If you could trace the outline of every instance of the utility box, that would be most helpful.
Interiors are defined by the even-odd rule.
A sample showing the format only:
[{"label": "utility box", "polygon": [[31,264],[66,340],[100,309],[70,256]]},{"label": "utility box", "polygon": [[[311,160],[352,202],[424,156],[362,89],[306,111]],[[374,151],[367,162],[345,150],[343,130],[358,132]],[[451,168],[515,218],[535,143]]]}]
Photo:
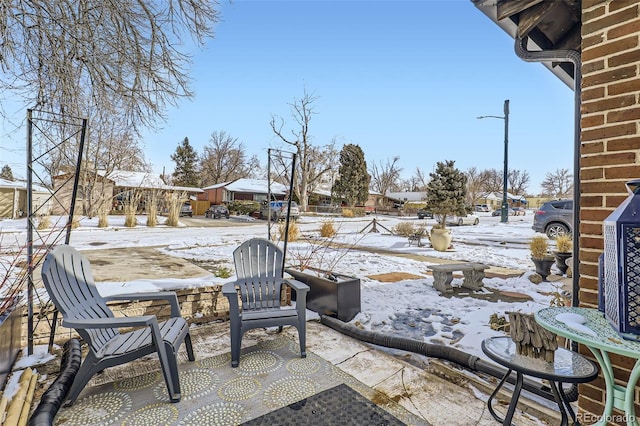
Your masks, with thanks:
[{"label": "utility box", "polygon": [[605,316],[618,333],[625,339],[640,340],[640,179],[630,181],[626,184],[629,195],[605,220],[603,225],[604,245],[603,273],[604,307]]}]

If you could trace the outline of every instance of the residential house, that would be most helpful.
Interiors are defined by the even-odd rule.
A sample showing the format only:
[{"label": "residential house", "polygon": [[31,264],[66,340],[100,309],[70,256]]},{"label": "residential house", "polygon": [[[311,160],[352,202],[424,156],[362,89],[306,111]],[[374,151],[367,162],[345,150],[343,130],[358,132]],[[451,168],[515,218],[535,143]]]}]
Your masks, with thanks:
[{"label": "residential house", "polygon": [[[4,179],[0,179],[0,218],[5,218],[14,219],[25,216],[27,213],[28,192],[26,182],[20,181],[9,181]],[[32,197],[32,210],[37,214],[49,214],[51,193],[49,189],[39,186],[33,186],[31,195]]]},{"label": "residential house", "polygon": [[285,185],[275,182],[270,183],[266,180],[242,178],[233,181],[220,183],[203,188],[202,193],[198,194],[197,199],[200,201],[209,201],[210,205],[222,204],[240,200],[261,202],[268,199],[269,193],[271,193],[271,199],[284,199],[288,193],[288,189]]},{"label": "residential house", "polygon": [[[153,191],[170,192],[177,193],[184,196],[186,202],[191,195],[204,192],[199,188],[173,186],[167,185],[156,175],[146,172],[116,170],[109,172],[99,170],[94,173],[88,174],[83,178],[79,179],[76,201],[77,206],[88,200],[92,206],[97,206],[101,199],[109,200],[113,210],[121,210],[123,203],[131,196],[134,191],[139,191],[141,196],[140,210],[144,211],[144,202],[149,199]],[[53,203],[52,214],[64,214],[68,209],[73,191],[74,173],[66,173],[54,177],[55,203]]]}]

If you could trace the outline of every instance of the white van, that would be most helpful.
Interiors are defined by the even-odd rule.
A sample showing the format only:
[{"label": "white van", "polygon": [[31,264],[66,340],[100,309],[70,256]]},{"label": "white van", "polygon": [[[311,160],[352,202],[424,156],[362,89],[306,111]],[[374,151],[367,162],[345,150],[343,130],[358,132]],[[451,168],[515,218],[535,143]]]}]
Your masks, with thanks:
[{"label": "white van", "polygon": [[488,204],[476,204],[475,207],[475,211],[478,212],[489,212],[490,210]]}]

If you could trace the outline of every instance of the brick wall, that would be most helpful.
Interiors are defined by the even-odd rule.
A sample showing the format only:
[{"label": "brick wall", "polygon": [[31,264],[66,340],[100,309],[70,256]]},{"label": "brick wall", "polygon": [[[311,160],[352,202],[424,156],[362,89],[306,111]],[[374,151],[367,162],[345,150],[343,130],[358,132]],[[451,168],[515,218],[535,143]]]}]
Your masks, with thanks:
[{"label": "brick wall", "polygon": [[[597,260],[603,249],[602,221],[627,197],[625,182],[631,179],[640,178],[640,133],[639,129],[640,109],[640,2],[627,0],[582,0],[582,64],[581,157],[580,179],[581,183],[580,268],[580,300],[583,307],[597,307]],[[604,405],[604,382],[601,375],[596,381],[580,387],[579,407],[584,419],[590,418],[594,420],[602,413]],[[616,380],[621,383],[625,383],[633,366],[633,360],[618,356],[612,356]],[[613,424],[624,424],[621,412],[615,411],[618,416]],[[592,354],[584,347],[580,350],[586,355]],[[636,389],[636,410],[640,412],[638,406],[638,393]]]}]

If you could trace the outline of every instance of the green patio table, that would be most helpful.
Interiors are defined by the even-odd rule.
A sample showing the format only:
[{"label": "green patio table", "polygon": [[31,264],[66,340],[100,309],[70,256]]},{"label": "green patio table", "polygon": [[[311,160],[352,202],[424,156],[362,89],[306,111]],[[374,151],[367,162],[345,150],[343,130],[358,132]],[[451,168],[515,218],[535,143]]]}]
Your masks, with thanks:
[{"label": "green patio table", "polygon": [[[596,425],[606,425],[608,421],[614,421],[619,420],[612,414],[614,407],[625,412],[624,419],[627,425],[638,425],[634,407],[634,397],[636,384],[640,376],[640,342],[623,339],[615,330],[602,313],[596,309],[573,307],[548,307],[535,313],[535,319],[540,326],[570,340],[584,345],[589,348],[600,365],[605,380],[606,390],[604,411]],[[613,369],[609,356],[610,353],[622,355],[636,360],[626,387],[615,383]],[[568,320],[562,316],[558,319],[559,314],[565,314],[580,315],[574,318],[580,321]]]}]

